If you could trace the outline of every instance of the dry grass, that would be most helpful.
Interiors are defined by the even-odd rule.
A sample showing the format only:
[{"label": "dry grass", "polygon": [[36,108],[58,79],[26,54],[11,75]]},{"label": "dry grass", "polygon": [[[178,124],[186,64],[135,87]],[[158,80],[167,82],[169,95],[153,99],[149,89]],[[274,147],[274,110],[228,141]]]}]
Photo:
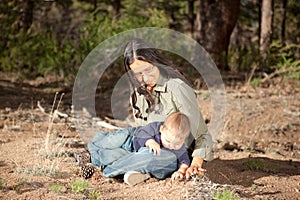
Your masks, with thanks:
[{"label": "dry grass", "polygon": [[[16,166],[15,172],[22,173],[35,176],[42,176],[55,177],[61,173],[60,166],[61,162],[64,157],[69,156],[68,152],[66,152],[65,147],[66,140],[62,137],[63,138],[57,138],[56,130],[53,129],[54,121],[57,116],[55,115],[55,111],[58,110],[63,96],[65,94],[61,94],[60,98],[57,102],[58,93],[56,93],[53,102],[50,114],[48,114],[48,121],[46,133],[42,130],[38,129],[35,121],[32,121],[32,132],[36,139],[35,143],[37,148],[34,152],[33,159],[27,161],[30,162],[27,166],[21,165],[17,162],[13,160],[17,167]],[[31,118],[34,119],[32,112],[31,114]],[[40,138],[44,138],[41,143]]]}]

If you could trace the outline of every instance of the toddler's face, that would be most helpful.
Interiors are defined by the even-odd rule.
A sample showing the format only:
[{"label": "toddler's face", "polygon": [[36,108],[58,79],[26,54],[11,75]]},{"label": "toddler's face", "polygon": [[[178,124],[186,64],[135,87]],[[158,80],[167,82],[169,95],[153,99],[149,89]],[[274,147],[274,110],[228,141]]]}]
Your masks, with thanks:
[{"label": "toddler's face", "polygon": [[161,136],[161,142],[163,147],[170,149],[177,150],[181,148],[184,142],[184,140],[183,139],[178,137],[177,129],[169,128],[164,125],[163,124],[160,128]]}]

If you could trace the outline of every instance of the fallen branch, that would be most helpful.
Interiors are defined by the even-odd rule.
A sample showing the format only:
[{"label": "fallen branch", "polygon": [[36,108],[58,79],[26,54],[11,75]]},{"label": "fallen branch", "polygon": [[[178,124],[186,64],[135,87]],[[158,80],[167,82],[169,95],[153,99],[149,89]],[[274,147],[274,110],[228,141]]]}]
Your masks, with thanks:
[{"label": "fallen branch", "polygon": [[[57,110],[54,110],[53,114],[53,118],[68,118],[69,115],[61,112],[56,109]],[[49,116],[51,116],[51,114],[47,113],[45,110],[45,108],[43,108],[40,102],[41,101],[37,101],[37,106],[40,111],[45,114]]]},{"label": "fallen branch", "polygon": [[265,73],[265,75],[266,77],[261,80],[260,83],[263,83],[277,75],[282,74],[288,72],[300,71],[300,65],[299,67],[293,68],[282,68],[278,70],[275,71],[269,75]]},{"label": "fallen branch", "polygon": [[41,112],[47,114],[45,111],[45,109],[41,106],[40,101],[37,101],[37,106]]},{"label": "fallen branch", "polygon": [[99,121],[95,123],[98,124],[96,125],[109,129],[113,129],[111,130],[116,129],[121,129],[121,128],[108,123],[104,121]]},{"label": "fallen branch", "polygon": [[64,118],[68,118],[68,114],[63,113],[57,110],[55,110],[54,113],[54,117]]}]

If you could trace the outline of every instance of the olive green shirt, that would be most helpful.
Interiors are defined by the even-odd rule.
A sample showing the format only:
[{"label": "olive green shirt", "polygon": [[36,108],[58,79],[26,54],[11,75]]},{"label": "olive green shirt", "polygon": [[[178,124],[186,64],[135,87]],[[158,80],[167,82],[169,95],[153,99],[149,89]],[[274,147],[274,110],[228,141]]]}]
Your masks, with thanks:
[{"label": "olive green shirt", "polygon": [[[138,126],[142,126],[155,121],[164,121],[167,115],[173,112],[181,112],[188,116],[191,126],[191,132],[190,136],[186,139],[185,144],[186,148],[192,151],[192,156],[197,156],[204,159],[204,160],[209,161],[213,159],[213,147],[211,135],[209,134],[208,130],[201,113],[197,101],[196,96],[193,89],[180,79],[170,79],[168,80],[161,75],[160,76],[152,94],[155,101],[155,106],[154,110],[150,113],[145,113],[148,106],[144,95],[136,93],[137,99],[136,105],[139,107],[143,117],[147,117],[147,121],[139,118],[134,118]],[[134,108],[134,117],[136,111]]]}]

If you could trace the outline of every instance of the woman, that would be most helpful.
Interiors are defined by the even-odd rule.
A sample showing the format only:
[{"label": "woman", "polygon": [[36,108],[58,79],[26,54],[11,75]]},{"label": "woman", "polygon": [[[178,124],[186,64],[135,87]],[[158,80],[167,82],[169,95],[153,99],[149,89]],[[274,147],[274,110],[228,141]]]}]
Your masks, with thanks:
[{"label": "woman", "polygon": [[143,125],[153,121],[162,121],[170,113],[180,111],[188,116],[192,125],[191,137],[186,141],[186,145],[192,153],[193,161],[186,174],[186,178],[195,173],[201,175],[206,170],[202,169],[203,160],[209,161],[213,159],[212,148],[212,140],[202,116],[193,90],[185,78],[176,70],[172,67],[172,63],[165,58],[154,48],[153,48],[142,40],[136,39],[129,42],[125,48],[124,57],[124,62],[125,68],[134,91],[131,97],[131,103],[135,119],[138,125]]},{"label": "woman", "polygon": [[[155,49],[141,39],[134,39],[126,45],[124,53],[124,65],[131,84],[132,93],[130,102],[132,107],[135,121],[137,126],[142,126],[155,121],[164,121],[167,115],[173,112],[181,112],[189,117],[191,124],[191,133],[185,142],[185,146],[189,150],[192,161],[190,166],[184,175],[187,178],[194,174],[202,175],[206,170],[202,168],[203,160],[209,161],[213,159],[212,140],[202,116],[198,105],[195,93],[186,80],[178,71],[173,68],[171,63],[166,59]],[[123,174],[129,171],[136,171],[147,174],[150,174],[159,179],[164,179],[177,169],[176,162],[176,157],[170,152],[166,150],[161,150],[160,156],[156,156],[145,147],[138,152],[126,154],[122,145],[109,144],[110,148],[104,148],[103,144],[98,144],[96,138],[88,145],[93,164],[105,167],[103,172],[106,177],[112,177]],[[117,141],[120,136],[115,133],[110,141]],[[104,154],[109,161],[103,159]]]}]

